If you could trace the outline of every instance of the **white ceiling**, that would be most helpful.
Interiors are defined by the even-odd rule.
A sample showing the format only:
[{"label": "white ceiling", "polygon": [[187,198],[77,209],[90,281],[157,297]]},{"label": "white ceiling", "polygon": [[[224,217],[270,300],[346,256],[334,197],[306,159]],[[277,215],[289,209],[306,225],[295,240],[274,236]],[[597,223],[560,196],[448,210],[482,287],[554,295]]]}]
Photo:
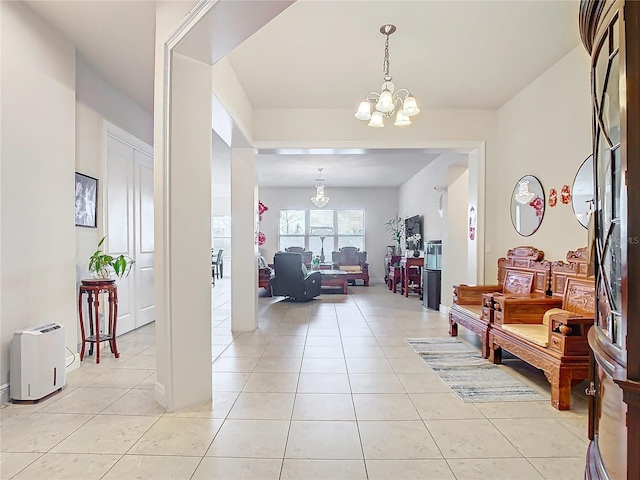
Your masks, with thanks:
[{"label": "white ceiling", "polygon": [[55,26],[75,44],[82,60],[98,73],[149,112],[153,112],[153,91],[155,28],[155,1],[122,0],[118,1],[56,1],[28,0],[27,4],[48,22]]},{"label": "white ceiling", "polygon": [[[363,95],[380,88],[384,40],[378,29],[384,23],[395,23],[399,29],[390,39],[391,71],[397,88],[410,88],[423,108],[498,108],[579,43],[577,28],[578,1],[399,1],[299,0],[231,53],[228,58],[254,107],[313,108],[355,108]],[[27,0],[28,5],[67,36],[77,47],[79,56],[103,77],[148,111],[153,112],[153,84],[155,28],[155,1],[91,1]],[[438,152],[378,152],[362,154],[280,155],[272,151],[258,155],[259,183],[263,186],[314,186],[318,167],[323,167],[327,186],[399,186],[438,156]],[[193,4],[196,0],[181,0]]]},{"label": "white ceiling", "polygon": [[[391,71],[397,87],[410,88],[422,106],[428,108],[497,108],[579,43],[577,27],[578,1],[398,1],[299,0],[233,52],[229,58],[254,107],[323,108],[355,108],[361,96],[380,88],[384,37],[377,31],[383,23],[395,23],[399,29],[390,37]],[[155,18],[155,1],[116,0],[112,1],[93,1],[27,0],[28,5],[67,36],[77,46],[80,57],[101,75],[150,112],[153,108],[153,81]],[[188,4],[196,0],[182,0]]]},{"label": "white ceiling", "polygon": [[424,108],[460,108],[496,109],[579,44],[577,1],[298,1],[232,52],[228,57],[253,106],[257,108],[354,108],[366,93],[379,89],[381,84],[384,37],[379,31],[381,24],[394,23],[398,29],[390,38],[390,70],[397,88],[409,88]]},{"label": "white ceiling", "polygon": [[257,156],[258,182],[261,187],[313,187],[318,177],[318,168],[323,168],[322,175],[327,189],[334,187],[398,187],[412,177],[441,154],[416,150],[383,150],[379,151],[369,150],[361,153],[312,154],[287,154],[261,153]]}]

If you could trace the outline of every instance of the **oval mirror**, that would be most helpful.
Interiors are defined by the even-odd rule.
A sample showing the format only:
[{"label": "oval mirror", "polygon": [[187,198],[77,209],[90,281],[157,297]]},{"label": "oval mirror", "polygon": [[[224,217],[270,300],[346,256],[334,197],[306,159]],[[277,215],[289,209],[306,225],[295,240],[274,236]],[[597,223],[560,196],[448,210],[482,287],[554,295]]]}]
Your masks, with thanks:
[{"label": "oval mirror", "polygon": [[589,215],[592,212],[594,204],[594,195],[593,156],[589,156],[582,164],[577,173],[574,179],[572,189],[572,204],[574,213],[579,223],[586,228],[588,227]]},{"label": "oval mirror", "polygon": [[513,225],[517,232],[523,236],[529,236],[536,232],[542,221],[545,209],[545,197],[544,190],[540,182],[535,176],[528,175],[521,178],[516,184],[511,197],[511,217]]}]

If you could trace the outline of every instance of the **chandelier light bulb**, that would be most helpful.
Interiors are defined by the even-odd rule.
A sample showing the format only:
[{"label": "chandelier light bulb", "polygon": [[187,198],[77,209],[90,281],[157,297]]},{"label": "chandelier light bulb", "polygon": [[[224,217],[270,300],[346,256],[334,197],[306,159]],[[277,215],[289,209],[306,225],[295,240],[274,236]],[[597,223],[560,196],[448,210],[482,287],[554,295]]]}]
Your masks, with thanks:
[{"label": "chandelier light bulb", "polygon": [[417,106],[417,102],[413,96],[409,95],[404,99],[403,106],[403,112],[405,116],[413,116],[421,112]]},{"label": "chandelier light bulb", "polygon": [[389,113],[393,112],[394,107],[392,93],[388,90],[384,90],[380,95],[379,101],[376,105],[377,110],[383,113]]},{"label": "chandelier light bulb", "polygon": [[[368,125],[375,128],[380,128],[384,126],[384,117],[391,117],[396,115],[396,120],[394,125],[399,126],[411,125],[410,117],[420,113],[416,100],[407,89],[403,88],[396,90],[389,69],[389,36],[396,31],[396,27],[391,24],[387,24],[380,27],[380,32],[386,37],[385,44],[383,67],[383,82],[380,92],[371,92],[365,96],[365,100],[361,102],[355,115],[358,120],[369,121]],[[373,104],[376,110],[372,112]]]},{"label": "chandelier light bulb", "polygon": [[355,115],[356,118],[360,120],[364,120],[366,121],[371,119],[371,105],[369,101],[365,99],[359,105],[358,110]]},{"label": "chandelier light bulb", "polygon": [[379,111],[375,111],[372,115],[369,123],[368,126],[376,128],[379,128],[384,127],[383,116],[383,114]]},{"label": "chandelier light bulb", "polygon": [[403,110],[399,110],[397,114],[395,123],[393,124],[396,126],[404,126],[412,124],[410,118],[403,113]]}]

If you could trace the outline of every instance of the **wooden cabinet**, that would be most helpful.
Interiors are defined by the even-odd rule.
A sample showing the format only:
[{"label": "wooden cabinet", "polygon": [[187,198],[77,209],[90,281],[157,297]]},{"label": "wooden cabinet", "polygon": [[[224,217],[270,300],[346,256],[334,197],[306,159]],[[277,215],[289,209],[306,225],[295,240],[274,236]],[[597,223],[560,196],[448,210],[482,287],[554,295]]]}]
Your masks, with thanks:
[{"label": "wooden cabinet", "polygon": [[586,479],[640,479],[640,187],[640,61],[640,1],[612,1],[582,0],[580,7],[580,28],[582,40],[591,57],[591,86],[593,110],[593,143],[595,190],[595,240],[597,308],[595,325],[589,332],[588,339],[592,354],[592,381],[589,420],[590,443],[587,456]]}]

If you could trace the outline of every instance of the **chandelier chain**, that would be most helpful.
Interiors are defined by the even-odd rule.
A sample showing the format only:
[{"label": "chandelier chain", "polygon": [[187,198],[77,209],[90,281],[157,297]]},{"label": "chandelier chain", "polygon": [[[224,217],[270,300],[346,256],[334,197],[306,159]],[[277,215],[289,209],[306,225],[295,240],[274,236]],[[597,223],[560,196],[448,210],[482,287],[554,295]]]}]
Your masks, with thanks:
[{"label": "chandelier chain", "polygon": [[390,75],[389,71],[390,71],[389,48],[389,34],[386,35],[385,45],[383,65],[383,73],[385,81],[391,81],[392,77]]}]

